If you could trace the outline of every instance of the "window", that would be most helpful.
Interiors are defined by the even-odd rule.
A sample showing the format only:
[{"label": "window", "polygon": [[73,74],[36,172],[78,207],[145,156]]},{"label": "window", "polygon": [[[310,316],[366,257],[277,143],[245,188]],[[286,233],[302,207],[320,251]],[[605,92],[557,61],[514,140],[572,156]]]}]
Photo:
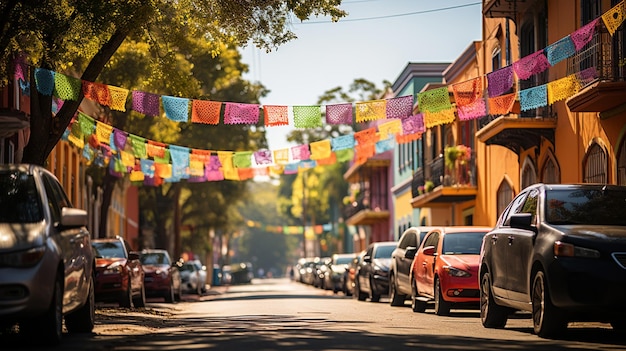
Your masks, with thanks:
[{"label": "window", "polygon": [[617,166],[617,185],[626,185],[626,137],[624,137],[621,142],[618,153]]},{"label": "window", "polygon": [[433,246],[435,249],[435,251],[437,251],[439,240],[439,232],[435,231],[433,231],[426,239],[426,240],[423,247]]},{"label": "window", "polygon": [[532,162],[529,157],[526,157],[523,164],[521,175],[521,189],[523,189],[531,185],[536,183],[536,171],[534,166]]},{"label": "window", "polygon": [[520,195],[515,198],[507,210],[509,211],[505,214],[505,218],[501,224],[501,225],[508,226],[510,225],[510,217],[512,214],[519,213],[523,213],[522,209],[525,203],[527,193],[521,193]]},{"label": "window", "polygon": [[556,166],[556,162],[552,153],[550,153],[544,165],[541,178],[543,183],[550,184],[555,184],[560,183],[560,177],[558,167]]},{"label": "window", "polygon": [[497,192],[497,213],[498,217],[501,215],[513,198],[513,191],[511,187],[507,181],[503,180]]},{"label": "window", "polygon": [[608,183],[608,162],[606,153],[601,146],[594,142],[589,148],[585,157],[583,167],[583,182],[588,183]]}]

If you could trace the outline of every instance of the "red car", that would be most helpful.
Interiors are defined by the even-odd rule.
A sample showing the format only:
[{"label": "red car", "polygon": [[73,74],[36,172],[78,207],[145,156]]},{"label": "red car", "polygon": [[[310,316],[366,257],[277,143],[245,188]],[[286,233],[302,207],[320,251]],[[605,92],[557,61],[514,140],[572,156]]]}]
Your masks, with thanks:
[{"label": "red car", "polygon": [[418,249],[413,262],[411,271],[412,291],[412,308],[414,312],[423,312],[429,302],[434,301],[436,315],[448,315],[453,306],[469,305],[479,307],[479,284],[478,273],[480,251],[484,235],[492,229],[488,227],[467,226],[437,227],[428,232]]},{"label": "red car", "polygon": [[171,260],[170,256],[166,250],[160,249],[147,249],[142,251],[140,257],[145,274],[144,280],[146,289],[147,296],[155,296],[164,297],[165,301],[170,303],[181,299],[183,285],[181,281],[181,276],[177,264]]},{"label": "red car", "polygon": [[118,236],[114,238],[94,239],[92,242],[96,257],[96,272],[95,299],[98,301],[114,301],[118,302],[120,307],[145,307],[144,273],[139,257],[139,253],[130,251],[130,246],[124,239]]}]

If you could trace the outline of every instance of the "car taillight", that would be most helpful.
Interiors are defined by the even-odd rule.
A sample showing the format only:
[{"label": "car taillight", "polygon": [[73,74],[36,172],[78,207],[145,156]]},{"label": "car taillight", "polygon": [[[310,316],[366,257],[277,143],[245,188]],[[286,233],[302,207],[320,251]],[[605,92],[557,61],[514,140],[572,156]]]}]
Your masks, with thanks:
[{"label": "car taillight", "polygon": [[597,250],[580,247],[572,244],[566,243],[559,241],[555,241],[553,248],[554,255],[558,257],[571,257],[594,258],[599,258],[601,254]]},{"label": "car taillight", "polygon": [[42,258],[46,250],[45,246],[39,246],[41,247],[32,248],[28,250],[16,252],[0,255],[0,266],[9,267],[31,267],[37,264]]}]

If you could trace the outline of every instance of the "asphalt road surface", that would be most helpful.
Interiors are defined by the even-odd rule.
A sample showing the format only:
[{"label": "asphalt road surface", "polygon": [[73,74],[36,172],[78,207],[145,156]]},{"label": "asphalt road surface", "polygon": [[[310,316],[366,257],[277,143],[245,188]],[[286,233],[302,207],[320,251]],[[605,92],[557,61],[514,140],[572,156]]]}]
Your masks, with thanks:
[{"label": "asphalt road surface", "polygon": [[[362,301],[284,279],[254,280],[252,284],[212,288],[206,296],[184,295],[181,302],[168,304],[159,299],[149,299],[146,308],[125,309],[105,304],[97,304],[96,327],[92,334],[75,335],[65,334],[59,350],[253,350],[305,351],[310,350],[371,350],[375,351],[424,350],[430,351],[455,350],[626,350],[626,336],[614,332],[607,323],[571,323],[567,334],[557,340],[539,338],[532,333],[532,323],[528,314],[515,314],[503,329],[484,329],[480,323],[478,310],[453,310],[449,317],[436,316],[430,307],[425,313],[413,313],[408,303],[403,307],[391,307],[385,297],[378,303]],[[48,349],[22,337],[18,334],[0,334],[0,350],[43,350]]]}]

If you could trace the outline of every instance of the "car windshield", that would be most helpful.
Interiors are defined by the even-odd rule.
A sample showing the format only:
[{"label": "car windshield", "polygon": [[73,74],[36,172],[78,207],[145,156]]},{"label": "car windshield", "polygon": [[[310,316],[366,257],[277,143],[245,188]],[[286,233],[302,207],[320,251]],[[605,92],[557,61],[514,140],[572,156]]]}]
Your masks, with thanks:
[{"label": "car windshield", "polygon": [[352,261],[352,257],[350,256],[346,257],[337,257],[334,264],[339,265],[348,264]]},{"label": "car windshield", "polygon": [[166,255],[162,253],[143,253],[141,256],[141,260],[142,264],[151,265],[170,265],[170,263]]},{"label": "car windshield", "polygon": [[0,172],[0,222],[9,223],[33,223],[43,221],[43,209],[37,190],[35,180],[32,175],[25,174],[15,171]]},{"label": "car windshield", "polygon": [[442,253],[448,255],[455,254],[479,254],[481,247],[483,238],[486,232],[468,232],[464,233],[446,234],[443,239]]},{"label": "car windshield", "polygon": [[386,258],[391,258],[392,254],[396,247],[396,245],[380,245],[382,246],[378,246],[376,250],[373,258],[375,259]]},{"label": "car windshield", "polygon": [[609,187],[596,187],[598,188],[548,190],[546,194],[546,221],[551,224],[580,224],[603,225],[615,225],[626,226],[626,191],[616,189]]},{"label": "car windshield", "polygon": [[96,253],[96,257],[101,258],[126,258],[125,250],[122,246],[121,242],[92,242],[92,245]]}]

